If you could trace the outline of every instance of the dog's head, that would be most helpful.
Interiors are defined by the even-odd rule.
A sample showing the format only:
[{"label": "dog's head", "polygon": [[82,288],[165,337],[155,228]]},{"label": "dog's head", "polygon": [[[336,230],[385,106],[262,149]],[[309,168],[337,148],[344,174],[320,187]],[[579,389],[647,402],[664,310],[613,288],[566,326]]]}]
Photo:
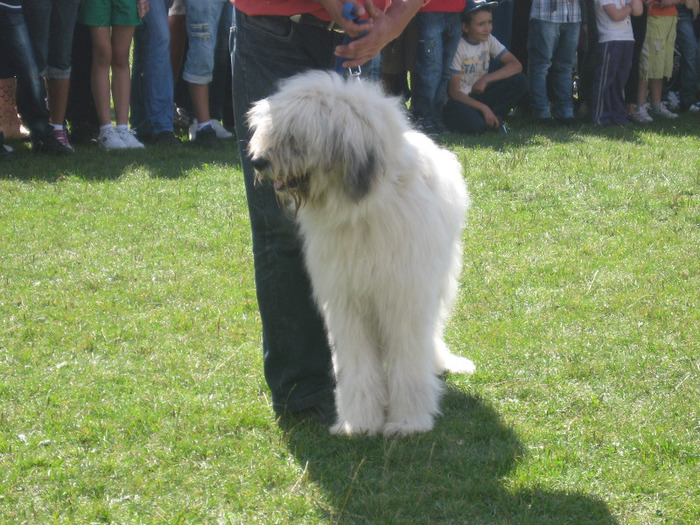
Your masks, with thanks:
[{"label": "dog's head", "polygon": [[295,201],[297,210],[305,203],[320,203],[330,198],[357,202],[367,196],[384,172],[390,156],[391,145],[407,128],[406,120],[394,99],[387,98],[378,85],[370,82],[347,81],[332,72],[311,71],[297,75],[283,82],[275,94],[256,103],[247,115],[252,134],[248,153],[259,180],[271,180],[277,192],[289,196]]}]

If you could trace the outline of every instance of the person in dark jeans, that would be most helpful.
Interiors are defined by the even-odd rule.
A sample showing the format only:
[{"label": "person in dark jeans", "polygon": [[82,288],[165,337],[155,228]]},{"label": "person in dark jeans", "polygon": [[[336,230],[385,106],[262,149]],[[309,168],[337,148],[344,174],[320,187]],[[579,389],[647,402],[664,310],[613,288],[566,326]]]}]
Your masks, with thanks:
[{"label": "person in dark jeans", "polygon": [[44,100],[44,93],[41,83],[41,78],[34,57],[28,31],[22,10],[22,0],[4,0],[0,7],[0,69],[9,68],[13,71],[17,78],[17,104],[18,110],[25,124],[30,129],[33,151],[59,155],[64,155],[74,153],[72,149],[62,144],[53,134],[53,127],[49,121],[49,112]]},{"label": "person in dark jeans", "polygon": [[367,35],[342,46],[343,34],[332,29],[342,27],[351,37],[358,37],[364,27],[341,17],[342,1],[280,0],[261,2],[257,0],[235,0],[234,28],[232,38],[234,116],[251,223],[257,298],[261,315],[264,374],[272,395],[272,408],[279,415],[292,413],[300,417],[311,417],[325,424],[335,424],[334,382],[330,349],[323,320],[313,299],[311,287],[302,256],[302,246],[295,224],[279,205],[272,186],[257,183],[247,148],[251,133],[245,116],[253,103],[275,92],[279,80],[309,69],[332,69],[338,52],[344,67],[362,65],[378,55],[382,48],[399,34],[422,5],[424,0],[394,0],[385,13],[378,12],[387,2],[375,0],[373,8],[367,3],[366,12],[377,20]]}]

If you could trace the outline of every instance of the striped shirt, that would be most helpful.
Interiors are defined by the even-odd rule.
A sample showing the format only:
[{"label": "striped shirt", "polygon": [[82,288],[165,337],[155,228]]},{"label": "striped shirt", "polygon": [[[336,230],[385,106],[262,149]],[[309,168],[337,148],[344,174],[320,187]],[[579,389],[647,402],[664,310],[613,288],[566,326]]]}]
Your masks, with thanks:
[{"label": "striped shirt", "polygon": [[544,21],[560,23],[575,22],[581,22],[581,13],[579,0],[533,0],[530,15],[530,19],[544,20]]}]

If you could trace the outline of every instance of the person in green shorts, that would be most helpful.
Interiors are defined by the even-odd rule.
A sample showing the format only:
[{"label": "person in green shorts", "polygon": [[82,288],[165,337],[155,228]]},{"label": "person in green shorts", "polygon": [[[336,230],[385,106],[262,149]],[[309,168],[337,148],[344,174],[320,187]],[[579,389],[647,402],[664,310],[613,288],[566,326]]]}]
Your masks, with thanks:
[{"label": "person in green shorts", "polygon": [[[129,53],[135,26],[142,24],[141,20],[149,10],[148,0],[90,0],[83,3],[78,19],[82,24],[89,26],[93,50],[91,77],[91,86],[100,128],[98,143],[101,148],[108,150],[143,148],[144,146],[128,128],[128,121],[131,87]],[[110,67],[112,72],[112,81],[111,94],[113,98],[117,127],[113,126],[111,119],[110,88]]]}]

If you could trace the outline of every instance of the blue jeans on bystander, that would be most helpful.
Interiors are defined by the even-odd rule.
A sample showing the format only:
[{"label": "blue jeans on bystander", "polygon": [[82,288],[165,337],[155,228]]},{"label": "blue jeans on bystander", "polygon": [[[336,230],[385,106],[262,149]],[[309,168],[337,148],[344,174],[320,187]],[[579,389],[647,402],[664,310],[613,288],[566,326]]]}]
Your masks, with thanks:
[{"label": "blue jeans on bystander", "polygon": [[[573,76],[577,45],[579,40],[580,22],[550,22],[531,18],[528,39],[530,95],[532,112],[535,118],[573,118],[574,114],[573,103]],[[547,91],[547,76],[551,76],[551,83],[553,111],[550,107],[550,102]]]},{"label": "blue jeans on bystander", "polygon": [[0,60],[4,65],[1,69],[13,71],[17,79],[17,104],[18,110],[26,126],[30,129],[32,140],[37,140],[52,134],[53,129],[49,123],[49,113],[44,98],[44,94],[38,68],[33,53],[28,31],[22,9],[10,9],[0,7]]},{"label": "blue jeans on bystander", "polygon": [[450,74],[450,66],[458,45],[461,34],[461,12],[420,12],[415,16],[418,40],[415,61],[415,79],[413,83],[411,110],[415,118],[424,121],[427,126],[442,125],[442,115],[447,96],[447,85]]},{"label": "blue jeans on bystander", "polygon": [[134,35],[134,56],[132,68],[131,104],[130,125],[141,139],[153,137],[165,131],[173,132],[174,102],[174,88],[170,56],[170,33],[168,21],[168,9],[173,0],[150,0],[150,11],[145,16],[141,25],[136,27]]}]

